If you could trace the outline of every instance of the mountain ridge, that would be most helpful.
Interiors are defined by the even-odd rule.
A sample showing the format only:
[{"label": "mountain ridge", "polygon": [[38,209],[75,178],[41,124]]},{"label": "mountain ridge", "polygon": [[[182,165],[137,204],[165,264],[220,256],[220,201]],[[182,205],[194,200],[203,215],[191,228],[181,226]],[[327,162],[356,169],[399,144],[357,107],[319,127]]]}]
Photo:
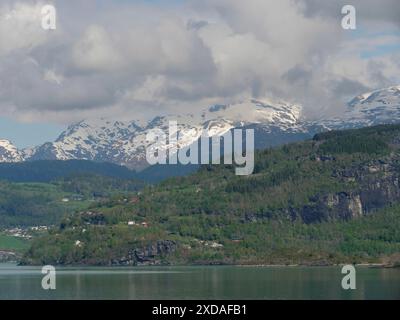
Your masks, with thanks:
[{"label": "mountain ridge", "polygon": [[0,139],[0,162],[19,162],[23,160],[23,156],[19,150],[14,146],[10,140],[2,139]]},{"label": "mountain ridge", "polygon": [[285,143],[298,141],[311,137],[320,132],[324,131],[357,128],[382,124],[396,123],[400,117],[400,86],[393,86],[360,95],[350,101],[344,114],[338,117],[316,121],[309,121],[303,115],[303,109],[301,105],[286,102],[281,100],[253,99],[225,105],[213,105],[197,113],[177,114],[156,117],[146,122],[137,120],[125,121],[112,120],[103,118],[98,119],[84,120],[71,125],[53,142],[48,142],[36,147],[19,150],[9,142],[0,143],[0,162],[15,162],[39,160],[87,160],[107,162],[125,166],[131,169],[142,170],[149,166],[146,160],[146,149],[150,143],[146,138],[146,134],[153,129],[168,130],[168,121],[178,121],[179,148],[186,147],[196,142],[204,132],[208,132],[210,136],[220,136],[235,128],[251,128],[256,130],[256,148],[261,149]]}]

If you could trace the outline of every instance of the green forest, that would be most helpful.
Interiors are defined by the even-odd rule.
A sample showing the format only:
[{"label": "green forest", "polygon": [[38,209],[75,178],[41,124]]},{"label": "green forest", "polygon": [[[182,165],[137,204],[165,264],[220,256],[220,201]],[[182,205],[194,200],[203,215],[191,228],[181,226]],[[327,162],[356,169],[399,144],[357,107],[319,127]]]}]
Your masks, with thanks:
[{"label": "green forest", "polygon": [[186,177],[173,178],[156,185],[148,185],[127,202],[123,195],[115,195],[106,201],[93,203],[88,211],[82,211],[65,217],[59,227],[51,229],[47,235],[34,240],[22,262],[26,263],[114,265],[161,264],[289,264],[322,265],[337,263],[377,263],[389,257],[396,257],[400,250],[400,195],[399,191],[400,127],[394,125],[318,134],[312,140],[257,152],[254,174],[246,177],[234,176],[234,166],[209,165],[201,167],[197,173]]},{"label": "green forest", "polygon": [[[400,242],[400,126],[390,125],[318,134],[311,140],[256,152],[254,173],[249,176],[236,176],[233,165],[204,165],[195,173],[188,176],[169,179],[154,185],[144,184],[136,180],[126,180],[96,175],[73,175],[44,184],[23,184],[2,182],[3,190],[10,192],[14,189],[14,202],[10,200],[13,193],[0,197],[0,216],[3,225],[20,223],[18,219],[32,219],[42,214],[50,221],[58,221],[47,233],[33,239],[20,262],[24,264],[86,265],[229,264],[276,264],[327,265],[341,263],[378,263],[387,262],[391,265],[399,264]],[[44,207],[32,213],[27,210],[39,203]],[[26,204],[26,208],[6,208],[15,203]],[[58,200],[69,196],[72,200],[66,204]],[[36,194],[35,187],[43,190]]]},{"label": "green forest", "polygon": [[87,174],[72,174],[47,183],[31,182],[20,183],[5,181],[0,181],[0,229],[16,227],[45,226],[58,225],[64,216],[86,208],[95,203],[110,198],[117,193],[119,196],[132,194],[143,188],[144,184],[136,180],[127,180],[86,173]]}]

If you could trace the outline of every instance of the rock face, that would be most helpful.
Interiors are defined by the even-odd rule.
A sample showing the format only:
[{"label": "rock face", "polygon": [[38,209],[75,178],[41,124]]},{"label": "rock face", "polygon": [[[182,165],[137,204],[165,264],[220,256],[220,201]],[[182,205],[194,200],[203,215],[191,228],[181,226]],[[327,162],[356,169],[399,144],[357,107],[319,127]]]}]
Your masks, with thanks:
[{"label": "rock face", "polygon": [[[249,212],[245,214],[242,220],[243,223],[255,223],[259,220],[268,220],[275,216],[281,216],[286,217],[292,220],[300,220],[307,224],[317,223],[336,220],[345,221],[362,217],[369,214],[373,214],[375,211],[400,202],[400,156],[388,156],[387,159],[376,160],[364,165],[345,168],[339,171],[333,172],[332,177],[336,179],[341,183],[351,183],[357,185],[356,189],[352,188],[335,193],[319,194],[315,195],[309,199],[308,204],[298,208],[292,207],[284,208],[278,210],[279,214],[267,211],[260,213]],[[334,157],[326,156],[319,156],[314,161],[336,161]]]},{"label": "rock face", "polygon": [[116,266],[126,266],[149,265],[159,265],[163,264],[163,258],[172,253],[176,251],[177,245],[174,241],[168,240],[160,240],[156,242],[139,248],[135,248],[129,251],[126,256],[121,257],[117,259],[113,259],[109,264]]},{"label": "rock face", "polygon": [[302,221],[308,224],[332,220],[336,219],[343,220],[349,220],[363,216],[364,212],[363,205],[359,194],[342,192],[335,194],[330,194],[312,199],[312,204],[303,207],[299,210],[291,209],[292,218],[297,219],[295,218],[301,217]]},{"label": "rock face", "polygon": [[143,248],[134,250],[134,255],[136,259],[138,264],[157,264],[157,261],[164,256],[172,253],[176,250],[176,246],[175,242],[168,240],[162,241],[157,241],[157,243],[147,246]]},{"label": "rock face", "polygon": [[400,159],[392,158],[386,161],[382,160],[370,163],[364,166],[344,169],[343,171],[334,173],[334,176],[341,181],[353,182],[358,184],[358,191],[319,195],[310,199],[310,204],[299,209],[290,209],[290,215],[292,219],[296,219],[300,218],[304,223],[313,223],[338,219],[341,220],[348,220],[361,217],[377,210],[399,202],[400,200],[400,178],[399,163]]},{"label": "rock face", "polygon": [[19,260],[19,256],[15,253],[11,251],[7,251],[1,250],[0,253],[0,263],[11,262],[15,262]]}]

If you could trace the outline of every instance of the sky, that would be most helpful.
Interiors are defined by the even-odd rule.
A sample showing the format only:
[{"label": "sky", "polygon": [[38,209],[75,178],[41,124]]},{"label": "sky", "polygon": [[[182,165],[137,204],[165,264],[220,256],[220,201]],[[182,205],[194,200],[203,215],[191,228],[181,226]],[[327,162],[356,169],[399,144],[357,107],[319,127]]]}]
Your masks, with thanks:
[{"label": "sky", "polygon": [[[318,118],[324,115],[336,115],[343,111],[348,100],[364,92],[400,84],[400,0],[351,0],[357,11],[357,30],[343,30],[341,8],[350,1],[290,0],[140,0],[68,0],[1,0],[0,5],[0,138],[10,139],[20,148],[54,140],[63,129],[70,124],[87,118],[108,117],[122,120],[149,119],[157,115],[179,112],[193,112],[213,104],[232,103],[251,98],[275,98],[301,104],[307,117]],[[41,7],[51,3],[57,10],[57,29],[52,31],[41,28]]]}]

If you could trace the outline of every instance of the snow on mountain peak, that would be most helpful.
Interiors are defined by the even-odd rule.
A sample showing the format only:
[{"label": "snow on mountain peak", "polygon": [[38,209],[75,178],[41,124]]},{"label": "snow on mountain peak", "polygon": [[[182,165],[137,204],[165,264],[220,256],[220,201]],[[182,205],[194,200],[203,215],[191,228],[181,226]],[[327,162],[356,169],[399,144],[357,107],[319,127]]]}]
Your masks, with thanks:
[{"label": "snow on mountain peak", "polygon": [[19,162],[23,160],[23,157],[18,149],[8,140],[4,139],[0,139],[0,162]]},{"label": "snow on mountain peak", "polygon": [[400,123],[400,86],[393,86],[383,89],[377,90],[359,95],[348,103],[347,108],[343,114],[334,118],[321,121],[320,124],[324,127],[330,129],[336,129],[357,128],[382,124]]},{"label": "snow on mountain peak", "polygon": [[280,125],[286,127],[295,125],[300,119],[302,112],[302,108],[300,105],[290,104],[282,101],[260,100],[251,99],[251,100],[228,105],[218,105],[210,107],[204,114],[207,119],[225,119],[237,123],[241,122],[251,124],[259,124],[261,123],[269,125]]},{"label": "snow on mountain peak", "polygon": [[170,121],[176,121],[178,125],[178,144],[180,148],[186,147],[198,140],[205,131],[211,136],[220,136],[234,128],[257,124],[286,130],[298,126],[301,113],[301,107],[283,102],[249,100],[247,101],[222,106],[215,106],[207,108],[200,112],[181,114],[174,114],[157,117],[146,123],[138,121],[121,121],[102,118],[82,121],[68,127],[58,138],[54,143],[43,145],[35,150],[31,158],[36,160],[46,158],[51,158],[63,160],[72,159],[79,159],[105,161],[116,163],[132,167],[138,167],[145,166],[146,157],[145,151],[149,144],[146,140],[146,136],[150,129],[159,129],[168,130]]},{"label": "snow on mountain peak", "polygon": [[146,151],[150,143],[146,138],[147,133],[153,129],[161,129],[167,131],[172,120],[178,123],[178,144],[180,149],[196,142],[205,132],[210,136],[221,136],[233,128],[250,127],[255,128],[264,136],[256,142],[263,148],[283,142],[293,141],[299,137],[305,138],[323,130],[354,128],[378,124],[400,122],[400,86],[393,86],[388,88],[374,91],[360,95],[349,102],[347,110],[339,117],[313,122],[309,122],[304,119],[301,106],[283,101],[276,101],[268,99],[250,99],[228,104],[213,105],[197,112],[159,116],[149,121],[138,120],[124,121],[104,118],[84,120],[71,125],[53,142],[44,144],[40,146],[20,151],[7,140],[0,140],[0,162],[17,162],[25,160],[62,160],[77,159],[110,162],[137,169],[147,167]]},{"label": "snow on mountain peak", "polygon": [[400,90],[400,86],[393,86],[388,88],[378,90],[363,94],[357,97],[350,102],[348,106],[355,107],[360,107],[360,105],[375,105],[379,104],[388,105],[393,105],[399,106]]}]

